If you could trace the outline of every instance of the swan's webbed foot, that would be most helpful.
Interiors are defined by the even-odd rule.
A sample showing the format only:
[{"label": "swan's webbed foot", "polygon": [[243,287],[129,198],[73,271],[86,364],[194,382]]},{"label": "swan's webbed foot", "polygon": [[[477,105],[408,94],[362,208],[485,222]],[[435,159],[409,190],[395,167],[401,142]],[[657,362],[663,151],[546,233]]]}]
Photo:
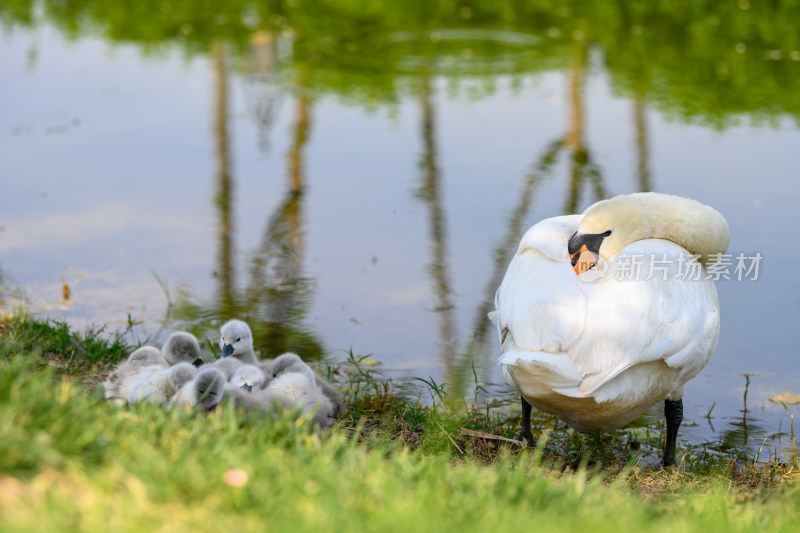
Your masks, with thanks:
[{"label": "swan's webbed foot", "polygon": [[531,427],[531,414],[532,406],[522,396],[521,398],[522,415],[521,430],[518,438],[521,442],[526,443],[528,447],[534,447],[536,443],[532,434]]},{"label": "swan's webbed foot", "polygon": [[666,421],[666,438],[663,457],[661,463],[663,467],[675,466],[676,454],[676,446],[678,430],[682,421],[683,415],[683,410],[682,399],[674,401],[666,399],[664,410]]}]

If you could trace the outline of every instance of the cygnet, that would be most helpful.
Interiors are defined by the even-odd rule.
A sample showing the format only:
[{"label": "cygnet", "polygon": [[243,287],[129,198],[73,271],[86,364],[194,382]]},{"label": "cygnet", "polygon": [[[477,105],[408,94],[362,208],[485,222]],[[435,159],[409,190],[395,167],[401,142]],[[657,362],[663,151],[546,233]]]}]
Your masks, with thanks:
[{"label": "cygnet", "polygon": [[200,354],[199,342],[192,334],[185,332],[174,332],[166,340],[162,351],[152,346],[144,346],[137,349],[124,361],[118,365],[103,384],[104,388],[104,394],[106,398],[116,398],[125,397],[120,392],[120,384],[128,380],[134,374],[138,373],[139,369],[151,366],[159,366],[165,368],[181,362],[191,363],[198,367],[203,364]]},{"label": "cygnet", "polygon": [[142,346],[129,355],[127,359],[127,364],[131,366],[142,367],[146,366],[163,364],[165,360],[160,350],[152,346]]},{"label": "cygnet", "polygon": [[336,416],[343,410],[344,406],[343,398],[341,392],[334,386],[317,373],[312,370],[296,353],[288,352],[279,356],[272,361],[271,370],[272,377],[275,378],[284,373],[293,371],[303,373],[311,377],[311,378],[321,390],[324,395],[330,400],[334,410],[333,414]]},{"label": "cygnet", "polygon": [[158,365],[153,365],[141,368],[136,373],[130,374],[120,383],[120,396],[126,400],[129,404],[133,404],[145,401],[156,403],[166,406],[170,398],[186,383],[192,380],[199,370],[190,363],[182,362],[168,368]]},{"label": "cygnet", "polygon": [[291,373],[284,376],[297,376],[300,383],[284,383],[272,388],[260,389],[254,389],[248,392],[229,383],[225,384],[224,391],[225,401],[232,402],[235,408],[248,414],[265,417],[271,414],[275,416],[287,409],[300,411],[301,416],[311,416],[310,421],[313,426],[325,429],[333,425],[332,406],[329,400],[321,393],[309,394],[315,387],[311,385],[305,375],[297,373]]},{"label": "cygnet", "polygon": [[266,377],[262,371],[257,366],[248,364],[247,365],[243,365],[237,369],[233,376],[229,379],[229,383],[235,387],[250,392],[255,388],[259,390],[266,381]]},{"label": "cygnet", "polygon": [[225,376],[217,369],[210,366],[199,371],[194,379],[184,384],[172,399],[169,407],[182,406],[196,407],[203,410],[213,410],[223,397],[223,388],[226,382]]},{"label": "cygnet", "polygon": [[301,408],[303,416],[313,412],[312,423],[318,424],[324,429],[329,427],[334,423],[335,407],[331,401],[315,382],[313,371],[309,374],[305,369],[311,370],[306,364],[292,366],[270,381],[266,388],[258,393],[269,401],[290,408]]},{"label": "cygnet", "polygon": [[258,362],[253,347],[253,338],[252,333],[248,325],[244,321],[233,319],[225,323],[220,329],[220,337],[219,346],[222,351],[220,358],[233,357],[247,364],[255,364]]},{"label": "cygnet", "polygon": [[196,367],[203,365],[203,361],[200,357],[200,346],[198,341],[195,336],[190,333],[178,331],[173,333],[167,338],[162,349],[162,354],[167,364],[171,366],[181,362],[186,362],[191,363]]}]

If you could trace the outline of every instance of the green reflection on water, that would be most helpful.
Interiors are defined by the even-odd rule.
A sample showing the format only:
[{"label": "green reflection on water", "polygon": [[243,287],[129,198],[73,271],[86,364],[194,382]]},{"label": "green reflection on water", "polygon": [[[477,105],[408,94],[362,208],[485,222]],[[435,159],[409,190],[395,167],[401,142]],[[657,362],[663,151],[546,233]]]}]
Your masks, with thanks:
[{"label": "green reflection on water", "polygon": [[404,94],[419,94],[420,84],[412,78],[433,73],[458,78],[479,76],[485,80],[473,97],[492,92],[496,74],[523,75],[568,67],[583,50],[597,52],[618,93],[648,101],[659,110],[676,119],[724,128],[746,117],[758,123],[773,121],[782,114],[800,118],[800,4],[797,0],[719,2],[715,0],[599,2],[585,0],[569,4],[555,0],[387,1],[348,0],[178,1],[147,0],[131,3],[108,0],[11,0],[0,4],[0,19],[7,26],[32,26],[47,20],[72,38],[95,34],[113,42],[138,43],[146,52],[175,46],[189,55],[211,55],[218,41],[228,43],[240,69],[248,69],[247,58],[253,43],[267,35],[276,41],[280,58],[275,67],[283,84],[296,88],[299,76],[305,76],[302,86],[313,94],[334,94],[359,105],[373,106],[397,101]]},{"label": "green reflection on water", "polygon": [[287,154],[287,185],[284,197],[272,214],[267,218],[259,247],[249,253],[247,283],[241,290],[237,288],[234,254],[233,193],[235,178],[232,172],[230,148],[229,69],[227,63],[227,45],[219,40],[212,51],[215,81],[214,102],[214,135],[217,167],[214,203],[217,210],[218,248],[215,276],[219,283],[216,297],[209,301],[199,301],[186,287],[179,291],[173,318],[197,334],[216,340],[218,333],[207,329],[209,323],[219,324],[232,317],[244,319],[250,324],[254,337],[254,345],[261,350],[261,357],[271,358],[288,351],[298,353],[306,360],[320,359],[325,353],[320,341],[302,323],[309,308],[314,284],[302,271],[305,252],[305,236],[303,210],[305,172],[304,158],[311,125],[311,101],[301,93],[296,100],[296,121],[293,127],[293,138]]}]

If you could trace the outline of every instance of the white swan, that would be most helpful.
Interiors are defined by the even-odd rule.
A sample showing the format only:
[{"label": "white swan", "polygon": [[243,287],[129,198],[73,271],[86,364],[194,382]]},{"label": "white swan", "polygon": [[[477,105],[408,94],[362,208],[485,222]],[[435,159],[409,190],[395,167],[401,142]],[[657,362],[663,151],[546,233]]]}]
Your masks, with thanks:
[{"label": "white swan", "polygon": [[556,415],[580,432],[601,432],[621,427],[664,399],[668,432],[662,464],[674,465],[677,433],[682,417],[682,397],[685,384],[707,364],[717,344],[720,326],[718,297],[713,282],[706,278],[706,267],[728,248],[728,224],[716,210],[690,199],[655,193],[640,193],[616,197],[594,205],[583,214],[544,219],[526,232],[497,292],[494,311],[488,315],[497,325],[501,343],[500,361],[506,379],[522,396],[523,420],[521,437],[533,442],[530,426],[530,405]]},{"label": "white swan", "polygon": [[196,338],[191,333],[179,331],[171,334],[165,342],[162,351],[152,346],[144,346],[137,349],[124,361],[115,368],[103,384],[105,398],[119,398],[125,396],[120,391],[120,385],[129,380],[143,368],[155,365],[166,368],[182,362],[192,363],[196,368],[204,363],[200,357],[200,346]]},{"label": "white swan", "polygon": [[250,328],[244,321],[233,319],[225,323],[220,329],[220,337],[219,346],[222,351],[220,358],[233,357],[247,364],[256,364],[258,360],[255,355],[253,347],[253,336]]}]

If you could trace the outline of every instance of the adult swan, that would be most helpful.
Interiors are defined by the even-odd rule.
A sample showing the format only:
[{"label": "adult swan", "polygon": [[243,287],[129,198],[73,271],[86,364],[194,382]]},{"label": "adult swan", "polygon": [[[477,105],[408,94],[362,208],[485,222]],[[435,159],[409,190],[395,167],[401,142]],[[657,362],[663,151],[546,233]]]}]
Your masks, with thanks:
[{"label": "adult swan", "polygon": [[674,466],[677,434],[683,415],[682,397],[685,385],[708,363],[717,343],[720,328],[719,305],[716,290],[708,270],[726,251],[729,241],[728,223],[716,210],[691,199],[656,193],[638,193],[614,197],[590,207],[583,215],[561,216],[540,221],[526,232],[495,296],[495,310],[488,315],[498,328],[504,377],[522,395],[522,438],[533,444],[530,422],[531,406],[555,415],[580,432],[596,433],[620,428],[657,403],[665,399],[666,439],[662,463]]}]

